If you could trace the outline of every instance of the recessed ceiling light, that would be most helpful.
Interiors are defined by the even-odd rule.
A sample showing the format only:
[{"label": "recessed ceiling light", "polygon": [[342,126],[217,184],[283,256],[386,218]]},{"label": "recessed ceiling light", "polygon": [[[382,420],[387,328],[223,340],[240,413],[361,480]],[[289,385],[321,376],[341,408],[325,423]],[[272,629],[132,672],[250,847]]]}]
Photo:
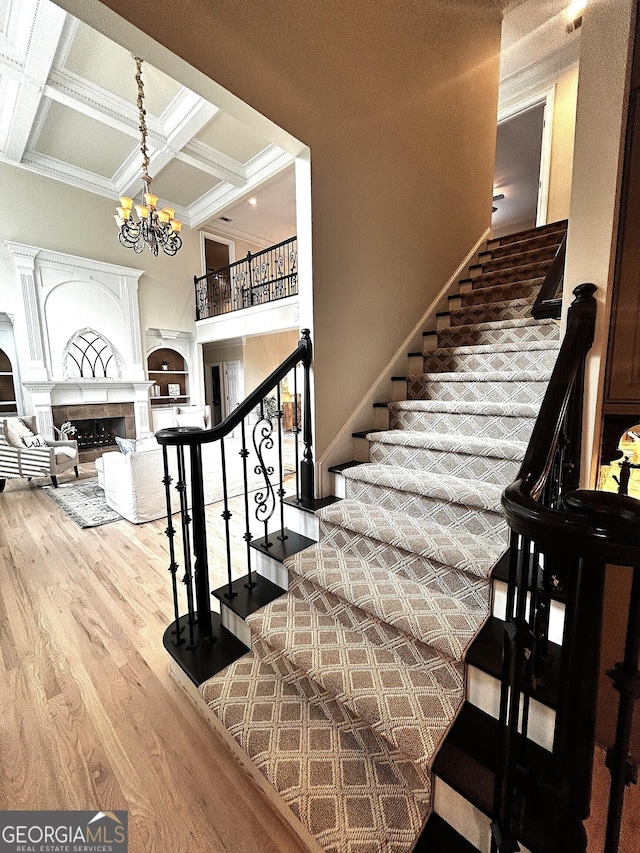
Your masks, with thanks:
[{"label": "recessed ceiling light", "polygon": [[249,199],[249,204],[253,206],[257,205],[257,199],[254,197],[253,197]]}]

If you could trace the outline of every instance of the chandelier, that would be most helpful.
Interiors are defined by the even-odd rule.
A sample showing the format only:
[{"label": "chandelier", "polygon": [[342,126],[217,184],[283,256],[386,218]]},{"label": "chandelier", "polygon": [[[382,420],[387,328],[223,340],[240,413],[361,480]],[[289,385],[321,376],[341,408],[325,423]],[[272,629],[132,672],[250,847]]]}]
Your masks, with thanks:
[{"label": "chandelier", "polygon": [[[142,252],[145,245],[157,257],[160,246],[166,254],[171,256],[175,255],[182,245],[180,233],[183,224],[174,218],[175,210],[171,208],[156,209],[158,197],[149,191],[152,180],[147,171],[149,163],[146,141],[147,137],[147,130],[145,118],[146,112],[143,105],[144,93],[141,71],[142,59],[134,57],[137,71],[135,76],[138,94],[137,103],[139,114],[139,129],[141,133],[142,173],[144,204],[134,204],[133,199],[126,197],[120,197],[120,205],[114,218],[120,230],[118,237],[121,244],[128,248],[133,248],[136,253]],[[134,208],[137,215],[137,220],[134,214]]]}]

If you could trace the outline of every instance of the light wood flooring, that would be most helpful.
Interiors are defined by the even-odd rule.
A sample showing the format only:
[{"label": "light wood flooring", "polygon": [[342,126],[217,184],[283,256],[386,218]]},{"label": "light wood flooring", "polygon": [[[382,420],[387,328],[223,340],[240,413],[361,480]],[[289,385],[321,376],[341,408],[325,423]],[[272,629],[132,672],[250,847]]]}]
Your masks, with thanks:
[{"label": "light wood flooring", "polygon": [[[172,616],[165,519],[139,526],[123,521],[91,529],[80,529],[32,481],[10,481],[0,499],[0,809],[128,809],[131,853],[205,853],[300,853],[300,844],[291,829],[248,784],[243,771],[168,675],[168,660],[161,637]],[[82,466],[82,477],[94,474],[93,465]]]},{"label": "light wood flooring", "polygon": [[[172,613],[165,519],[138,526],[124,521],[82,531],[33,483],[16,479],[0,496],[0,809],[128,809],[131,853],[256,853],[300,853],[302,843],[254,788],[245,773],[168,675],[168,659],[161,640]],[[596,756],[595,796],[589,825],[590,853],[602,852],[608,778],[600,750]],[[640,790],[635,786],[628,790],[621,853],[640,853]],[[221,555],[220,504],[207,508],[209,548]],[[245,546],[236,521],[232,520],[236,566],[239,571]],[[212,586],[224,583],[226,567],[214,560]],[[81,477],[94,476],[92,464],[81,466]]]}]

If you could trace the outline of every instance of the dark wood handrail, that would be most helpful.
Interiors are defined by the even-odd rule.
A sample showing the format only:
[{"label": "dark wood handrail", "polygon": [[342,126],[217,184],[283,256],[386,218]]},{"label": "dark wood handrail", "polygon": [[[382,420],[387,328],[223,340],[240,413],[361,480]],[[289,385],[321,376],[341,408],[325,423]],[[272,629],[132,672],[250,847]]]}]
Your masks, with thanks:
[{"label": "dark wood handrail", "polygon": [[208,430],[189,427],[174,427],[163,429],[156,433],[156,438],[161,445],[186,445],[190,446],[201,445],[217,441],[229,435],[258,404],[282,381],[292,368],[301,362],[308,371],[312,360],[312,346],[309,329],[303,329],[301,333],[302,337],[294,351],[219,424]]},{"label": "dark wood handrail", "polygon": [[587,496],[589,492],[574,492],[565,497],[563,511],[544,506],[538,501],[550,470],[574,384],[582,370],[584,359],[593,341],[596,305],[594,297],[595,284],[582,284],[574,290],[576,298],[569,310],[567,330],[517,479],[505,489],[502,500],[507,520],[515,531],[538,543],[540,547],[566,551],[624,565],[634,565],[640,561],[640,502],[611,493],[596,500]]},{"label": "dark wood handrail", "polygon": [[557,290],[563,278],[566,253],[566,232],[556,253],[532,308],[531,314],[536,319],[559,319],[561,315],[562,300],[556,297]]}]

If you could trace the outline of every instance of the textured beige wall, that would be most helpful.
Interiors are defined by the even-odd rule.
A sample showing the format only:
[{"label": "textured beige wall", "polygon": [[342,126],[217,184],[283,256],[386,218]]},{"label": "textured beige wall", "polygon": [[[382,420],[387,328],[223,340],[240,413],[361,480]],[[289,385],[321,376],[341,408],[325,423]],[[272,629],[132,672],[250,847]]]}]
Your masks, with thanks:
[{"label": "textured beige wall", "polygon": [[556,82],[553,115],[553,122],[547,215],[547,221],[552,222],[567,218],[569,214],[571,194],[573,152],[574,148],[575,117],[578,79],[578,66],[574,66],[563,73]]},{"label": "textured beige wall", "polygon": [[193,273],[200,270],[200,252],[199,235],[186,227],[183,232],[184,244],[178,255],[172,258],[162,255],[155,259],[146,249],[140,256],[120,245],[117,238],[117,229],[113,218],[116,202],[12,166],[0,163],[0,185],[5,203],[0,211],[0,311],[14,313],[17,307],[17,281],[14,260],[3,243],[7,240],[121,265],[146,271],[139,281],[139,297],[142,332],[149,327],[193,331],[195,313],[193,283]]},{"label": "textured beige wall", "polygon": [[283,331],[285,332],[247,337],[244,349],[244,373],[245,393],[248,394],[296,348],[300,337],[297,331]]},{"label": "textured beige wall", "polygon": [[[180,5],[132,4],[123,0],[61,0],[61,5],[131,48],[144,49],[141,34],[109,15],[105,5],[131,21],[134,25],[311,148],[313,239],[313,316],[301,313],[301,324],[312,325],[315,349],[316,454],[321,454],[423,311],[489,223],[494,156],[500,23],[498,9],[465,6],[463,10],[431,0],[411,4],[398,0],[372,4],[369,0],[330,0],[320,3],[273,0],[188,0]],[[177,61],[165,55],[164,70]],[[163,59],[155,47],[154,65]]]}]

